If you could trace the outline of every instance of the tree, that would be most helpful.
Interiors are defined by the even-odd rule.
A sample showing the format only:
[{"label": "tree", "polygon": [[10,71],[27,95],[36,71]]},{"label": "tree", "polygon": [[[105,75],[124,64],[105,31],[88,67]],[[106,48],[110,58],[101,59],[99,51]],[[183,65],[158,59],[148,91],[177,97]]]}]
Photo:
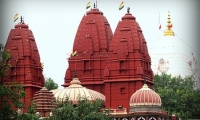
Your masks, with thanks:
[{"label": "tree", "polygon": [[57,109],[53,110],[53,116],[49,117],[48,120],[65,120],[63,119],[72,120],[109,120],[112,118],[106,115],[106,112],[103,112],[102,107],[102,102],[101,100],[91,101],[86,98],[82,97],[78,97],[78,103],[75,105],[71,104],[73,103],[67,99],[65,102],[57,104]]},{"label": "tree", "polygon": [[3,45],[1,43],[0,45],[0,119],[11,119],[18,115],[17,114],[16,110],[13,109],[16,108],[20,108],[24,107],[24,104],[19,100],[22,99],[25,95],[25,91],[24,93],[22,84],[14,82],[10,82],[5,85],[3,80],[3,76],[4,78],[8,69],[9,71],[10,67],[9,62],[10,56],[8,52],[9,51],[4,51]]},{"label": "tree", "polygon": [[37,105],[33,102],[32,101],[30,105],[29,105],[27,113],[23,113],[19,114],[18,115],[15,119],[20,120],[39,120],[40,116],[41,118],[40,114],[37,114],[36,111]]},{"label": "tree", "polygon": [[9,51],[4,51],[4,48],[2,44],[0,44],[0,82],[3,82],[2,79],[6,74],[7,71],[10,67],[9,62],[10,58]]},{"label": "tree", "polygon": [[58,88],[58,84],[53,81],[54,80],[50,78],[46,78],[45,85],[45,87],[49,90],[57,89]]},{"label": "tree", "polygon": [[200,94],[199,90],[194,90],[193,87],[194,78],[192,76],[188,76],[184,78],[180,77],[182,76],[177,76],[173,77],[170,75],[165,74],[167,73],[163,73],[160,75],[156,74],[154,77],[154,90],[160,95],[162,102],[162,108],[168,112],[170,116],[171,115],[174,114],[178,117],[185,119],[192,118],[190,119],[200,118],[200,114],[196,114],[199,113],[200,113],[200,103],[199,105],[200,98]]}]

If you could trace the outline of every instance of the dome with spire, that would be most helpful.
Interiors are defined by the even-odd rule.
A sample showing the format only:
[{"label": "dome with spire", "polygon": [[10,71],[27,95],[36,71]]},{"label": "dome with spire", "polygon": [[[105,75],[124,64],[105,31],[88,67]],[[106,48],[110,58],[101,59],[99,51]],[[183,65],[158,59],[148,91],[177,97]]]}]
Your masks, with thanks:
[{"label": "dome with spire", "polygon": [[190,70],[187,68],[191,67],[187,63],[191,60],[188,58],[192,58],[191,49],[185,42],[185,41],[180,38],[172,29],[173,27],[171,21],[170,12],[168,12],[167,23],[166,27],[164,31],[160,30],[159,29],[158,40],[155,40],[155,44],[151,46],[150,47],[149,51],[151,56],[152,66],[151,65],[153,72],[154,70],[154,74],[159,74],[163,72],[164,72],[177,76],[177,75],[181,75],[183,77],[187,76],[192,74]]},{"label": "dome with spire", "polygon": [[[155,110],[159,112],[162,110],[160,110],[161,104],[161,99],[159,95],[154,91],[148,87],[146,83],[145,83],[142,88],[138,90],[133,94],[132,95],[130,98],[129,104],[130,106],[130,111],[132,112],[136,112],[136,111],[140,112],[144,112],[149,110],[150,111],[155,111]],[[155,108],[153,109],[150,108]]]},{"label": "dome with spire", "polygon": [[154,105],[161,106],[161,99],[159,95],[154,91],[151,89],[145,84],[144,84],[142,88],[138,90],[131,96],[130,101],[130,106],[139,105]]},{"label": "dome with spire", "polygon": [[77,104],[79,99],[86,98],[91,101],[95,101],[95,100],[99,99],[105,102],[105,96],[102,94],[96,91],[90,89],[86,89],[88,88],[82,86],[80,81],[79,80],[76,76],[75,74],[75,76],[71,82],[70,81],[70,86],[68,87],[63,88],[65,89],[59,89],[51,90],[53,93],[55,98],[59,101],[64,101],[68,98],[73,104]]}]

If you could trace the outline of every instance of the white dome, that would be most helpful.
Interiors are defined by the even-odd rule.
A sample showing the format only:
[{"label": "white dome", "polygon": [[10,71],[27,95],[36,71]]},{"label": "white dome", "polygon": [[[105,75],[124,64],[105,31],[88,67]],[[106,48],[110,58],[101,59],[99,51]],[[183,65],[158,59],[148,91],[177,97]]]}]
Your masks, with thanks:
[{"label": "white dome", "polygon": [[72,104],[77,104],[78,98],[78,97],[82,97],[86,98],[85,97],[89,100],[94,101],[97,99],[99,99],[105,101],[105,96],[102,94],[96,91],[90,89],[86,89],[88,88],[82,86],[81,83],[78,78],[73,78],[73,80],[69,83],[72,84],[68,87],[63,88],[65,89],[59,89],[51,90],[53,93],[55,98],[60,101],[64,101],[68,96],[68,99],[72,101],[74,103]]}]

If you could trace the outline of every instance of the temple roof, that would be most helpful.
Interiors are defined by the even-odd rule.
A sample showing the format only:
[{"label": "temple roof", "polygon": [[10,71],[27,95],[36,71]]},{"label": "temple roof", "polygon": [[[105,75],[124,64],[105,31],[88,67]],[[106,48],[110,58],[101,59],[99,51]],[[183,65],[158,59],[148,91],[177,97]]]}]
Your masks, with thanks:
[{"label": "temple roof", "polygon": [[[107,63],[108,68],[110,71],[115,70],[115,71],[119,70],[119,72],[115,74],[109,76],[114,77],[116,77],[116,79],[121,79],[120,77],[124,75],[128,75],[126,77],[131,78],[138,77],[138,75],[142,77],[142,76],[147,77],[148,81],[152,81],[153,74],[151,69],[150,66],[151,59],[148,53],[147,45],[141,29],[135,18],[130,12],[130,8],[128,6],[127,12],[121,19],[118,24],[115,31],[111,42],[109,48],[109,56],[107,60],[108,65]],[[118,67],[113,68],[114,64]],[[120,72],[122,72],[125,74],[120,74]],[[143,71],[139,72],[138,70]],[[138,59],[137,63],[136,59]],[[140,73],[137,75],[135,74]],[[110,73],[115,73],[113,72],[112,72]],[[113,62],[116,61],[115,63]],[[145,71],[144,73],[143,70]]]},{"label": "temple roof", "polygon": [[35,39],[33,33],[29,28],[29,27],[24,21],[21,16],[21,19],[19,23],[15,25],[15,28],[10,31],[7,41],[5,45],[5,50],[9,50],[9,52],[11,59],[10,58],[11,70],[7,72],[9,73],[6,75],[11,75],[11,79],[18,80],[18,82],[23,82],[25,86],[34,86],[40,89],[41,89],[44,84],[44,78],[42,72],[43,70],[41,65],[39,52],[37,47]]},{"label": "temple roof", "polygon": [[138,90],[131,96],[129,104],[131,105],[129,106],[135,106],[139,105],[141,106],[148,105],[152,105],[161,106],[161,99],[159,95],[154,91],[150,89],[147,85],[148,84],[144,84],[142,88]]},{"label": "temple roof", "polygon": [[[77,75],[75,75],[71,82],[70,81],[70,86],[66,87],[63,89],[58,89],[52,90],[53,93],[55,98],[60,101],[65,101],[66,99],[67,98],[72,101],[73,104],[77,104],[79,99],[83,99],[86,98],[91,101],[96,101],[94,100],[99,99],[105,102],[105,96],[102,94],[96,91],[90,89],[86,89],[88,88],[82,86],[80,81],[79,80],[76,76]],[[76,72],[74,73],[76,74]]]},{"label": "temple roof", "polygon": [[[79,78],[82,82],[82,84],[85,84],[85,82],[90,81],[94,78],[91,76],[95,76],[96,79],[99,83],[102,82],[100,77],[102,77],[101,75],[104,69],[105,64],[106,60],[104,60],[108,54],[109,45],[113,35],[110,25],[107,20],[106,18],[100,10],[94,6],[94,8],[91,8],[83,17],[80,23],[74,40],[73,49],[74,53],[76,50],[76,56],[71,55],[68,60],[69,64],[69,66],[66,71],[65,78],[65,82],[62,86],[68,86],[70,81],[72,80],[73,73],[73,69],[76,68],[78,75],[79,73]],[[99,62],[100,61],[101,61],[101,65],[99,67],[95,66],[95,64]],[[87,74],[88,72],[92,72],[92,74]],[[84,68],[85,72],[81,72]],[[83,63],[84,61],[84,65],[82,65]]]},{"label": "temple roof", "polygon": [[97,8],[92,8],[91,10],[86,13],[86,15],[84,15],[80,23],[75,37],[73,49],[74,51],[77,50],[79,55],[84,55],[84,53],[93,54],[97,53],[106,52],[108,51],[108,46],[112,38],[113,33],[112,32],[109,24],[105,16],[103,16],[103,12],[99,11],[99,9]]},{"label": "temple roof", "polygon": [[36,111],[39,112],[47,111],[51,111],[51,109],[55,108],[55,99],[53,93],[49,91],[44,87],[39,91],[38,91],[34,94],[33,101],[36,105],[37,103],[37,107]]},{"label": "temple roof", "polygon": [[[117,55],[121,57],[124,56],[124,57],[127,56],[132,57],[134,52],[135,51],[136,51],[140,52],[143,56],[147,57],[149,56],[145,56],[149,53],[148,52],[145,39],[142,33],[142,31],[139,25],[135,20],[136,19],[130,12],[130,8],[128,8],[127,13],[122,17],[122,21],[119,21],[119,22],[116,29],[114,33],[114,35],[109,47],[109,52],[113,52],[115,54],[119,54]],[[119,47],[116,47],[117,46]]]}]

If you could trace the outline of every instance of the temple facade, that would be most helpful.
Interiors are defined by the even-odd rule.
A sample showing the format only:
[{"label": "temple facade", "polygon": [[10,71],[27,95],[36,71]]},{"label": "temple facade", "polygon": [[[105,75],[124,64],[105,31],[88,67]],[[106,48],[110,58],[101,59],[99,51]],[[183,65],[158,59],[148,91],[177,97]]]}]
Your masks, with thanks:
[{"label": "temple facade", "polygon": [[[7,41],[4,49],[9,51],[10,57],[10,63],[9,63],[11,66],[5,77],[4,76],[3,81],[6,85],[7,82],[20,82],[22,83],[24,87],[24,91],[26,92],[26,96],[22,100],[27,108],[29,105],[35,93],[36,92],[40,90],[44,85],[44,78],[42,72],[43,70],[41,65],[39,52],[36,43],[33,33],[29,28],[30,27],[26,24],[24,22],[21,17],[21,21],[17,24],[15,25],[14,29],[11,29],[10,33],[9,33]],[[22,110],[26,112],[27,109]]]}]

